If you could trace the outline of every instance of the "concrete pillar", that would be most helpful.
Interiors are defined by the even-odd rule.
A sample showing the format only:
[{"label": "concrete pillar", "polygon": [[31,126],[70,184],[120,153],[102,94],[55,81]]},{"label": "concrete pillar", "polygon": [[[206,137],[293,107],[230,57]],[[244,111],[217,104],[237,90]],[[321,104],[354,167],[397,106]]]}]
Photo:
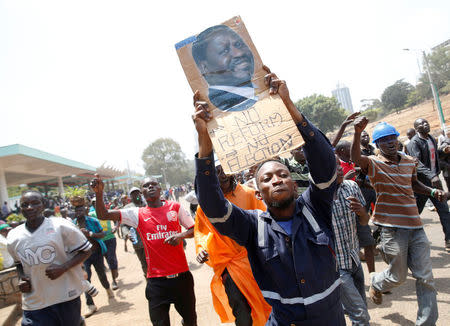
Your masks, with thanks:
[{"label": "concrete pillar", "polygon": [[61,176],[58,176],[57,181],[58,179],[58,190],[59,196],[63,197],[64,195],[64,189],[63,180]]},{"label": "concrete pillar", "polygon": [[8,194],[6,181],[5,172],[3,168],[0,168],[0,196],[1,204],[2,206],[5,201],[8,201]]}]

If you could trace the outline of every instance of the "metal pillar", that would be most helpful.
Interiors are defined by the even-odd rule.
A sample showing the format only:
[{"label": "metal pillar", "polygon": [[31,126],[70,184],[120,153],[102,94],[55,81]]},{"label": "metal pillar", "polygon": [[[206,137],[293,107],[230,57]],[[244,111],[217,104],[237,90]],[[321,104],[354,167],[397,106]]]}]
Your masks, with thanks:
[{"label": "metal pillar", "polygon": [[61,176],[58,176],[57,181],[58,179],[58,193],[60,197],[64,197],[64,189],[63,180]]}]

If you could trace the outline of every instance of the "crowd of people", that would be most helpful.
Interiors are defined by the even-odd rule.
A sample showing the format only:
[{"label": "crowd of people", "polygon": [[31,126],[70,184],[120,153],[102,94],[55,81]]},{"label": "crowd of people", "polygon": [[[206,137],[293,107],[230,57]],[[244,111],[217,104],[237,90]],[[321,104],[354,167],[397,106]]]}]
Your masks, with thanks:
[{"label": "crowd of people", "polygon": [[[331,142],[294,106],[285,82],[266,69],[265,81],[272,95],[279,94],[305,142],[303,146],[292,151],[292,158],[273,158],[237,175],[227,175],[214,157],[207,124],[212,118],[208,104],[195,92],[193,120],[198,134],[199,151],[195,159],[196,172],[195,191],[188,187],[175,187],[173,192],[164,192],[156,178],[145,178],[140,188],[133,187],[128,194],[107,202],[102,179],[97,176],[90,183],[92,197],[70,197],[70,207],[60,207],[60,217],[46,207],[44,195],[34,190],[27,190],[22,195],[19,206],[27,222],[12,229],[6,224],[0,225],[0,253],[7,267],[16,265],[20,280],[23,312],[22,325],[83,325],[80,296],[85,293],[87,310],[83,317],[88,317],[98,311],[93,299],[99,292],[91,279],[93,266],[108,297],[113,298],[119,283],[116,234],[120,233],[127,251],[127,240],[131,241],[147,282],[145,292],[150,322],[156,326],[170,326],[169,311],[172,303],[186,326],[197,326],[197,318],[194,280],[185,255],[185,239],[194,237],[197,263],[209,265],[215,273],[210,281],[213,307],[223,323],[234,322],[237,326],[264,325],[345,325],[344,313],[356,325],[370,325],[361,256],[365,259],[370,274],[369,297],[375,304],[381,304],[384,296],[405,281],[409,268],[415,280],[418,309],[416,325],[435,325],[438,318],[437,291],[433,277],[429,243],[420,215],[427,201],[431,201],[438,213],[444,234],[442,249],[450,253],[450,214],[447,200],[450,196],[440,181],[441,170],[448,187],[450,163],[450,132],[435,140],[430,134],[430,126],[424,118],[418,118],[407,133],[408,141],[400,147],[399,133],[393,126],[384,122],[377,124],[371,136],[366,130],[368,119],[356,112],[347,118]],[[374,260],[378,253],[388,266],[376,273]],[[352,141],[340,140],[349,125],[355,129]],[[191,207],[190,212],[179,202],[184,194]],[[107,276],[104,259],[112,275]]]}]

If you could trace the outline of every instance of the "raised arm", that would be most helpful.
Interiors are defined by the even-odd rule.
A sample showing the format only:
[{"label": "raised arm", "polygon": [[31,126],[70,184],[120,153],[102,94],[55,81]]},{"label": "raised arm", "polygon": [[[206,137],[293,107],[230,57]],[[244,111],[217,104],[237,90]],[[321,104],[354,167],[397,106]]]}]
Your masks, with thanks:
[{"label": "raised arm", "polygon": [[354,163],[359,166],[364,174],[368,174],[369,160],[366,156],[361,155],[361,148],[360,141],[362,132],[366,127],[369,121],[365,116],[360,116],[362,117],[357,118],[354,125],[355,130],[352,144],[351,149],[351,158]]},{"label": "raised arm", "polygon": [[233,205],[225,199],[216,174],[212,149],[212,143],[207,128],[207,122],[211,120],[211,115],[207,103],[200,100],[198,90],[194,95],[194,99],[195,113],[192,117],[198,134],[199,152],[195,161],[196,168],[195,189],[199,204],[203,211],[210,221],[217,229],[221,233],[230,237],[236,241],[241,245],[246,246],[252,236],[252,231],[256,225],[256,219],[251,215]]},{"label": "raised arm", "polygon": [[345,119],[341,125],[331,144],[333,147],[334,148],[338,143],[342,137],[343,134],[347,126],[354,121],[360,113],[361,112],[354,112]]},{"label": "raised arm", "polygon": [[98,174],[95,174],[95,178],[91,181],[90,185],[96,196],[96,208],[95,206],[97,217],[98,219],[107,220],[120,221],[121,216],[119,210],[110,210],[108,211],[104,203],[103,198],[103,193],[104,185],[101,179]]}]

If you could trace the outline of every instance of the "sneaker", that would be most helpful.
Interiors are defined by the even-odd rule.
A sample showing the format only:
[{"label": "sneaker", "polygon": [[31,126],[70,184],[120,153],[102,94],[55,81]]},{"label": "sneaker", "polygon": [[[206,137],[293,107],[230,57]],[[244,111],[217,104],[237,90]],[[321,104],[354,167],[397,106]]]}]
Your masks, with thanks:
[{"label": "sneaker", "polygon": [[114,294],[112,289],[110,288],[109,287],[106,291],[109,299],[110,299],[114,298]]},{"label": "sneaker", "polygon": [[447,240],[445,243],[445,250],[450,253],[450,240]]},{"label": "sneaker", "polygon": [[369,273],[370,279],[369,296],[373,303],[377,305],[380,305],[382,302],[382,292],[375,289],[372,285],[373,274],[375,274],[375,272]]},{"label": "sneaker", "polygon": [[112,290],[117,290],[119,286],[118,285],[115,279],[114,281],[113,279],[112,284]]},{"label": "sneaker", "polygon": [[84,315],[85,318],[87,318],[94,314],[98,309],[96,306],[97,305],[92,304],[94,305],[88,305],[86,311],[86,313]]}]

